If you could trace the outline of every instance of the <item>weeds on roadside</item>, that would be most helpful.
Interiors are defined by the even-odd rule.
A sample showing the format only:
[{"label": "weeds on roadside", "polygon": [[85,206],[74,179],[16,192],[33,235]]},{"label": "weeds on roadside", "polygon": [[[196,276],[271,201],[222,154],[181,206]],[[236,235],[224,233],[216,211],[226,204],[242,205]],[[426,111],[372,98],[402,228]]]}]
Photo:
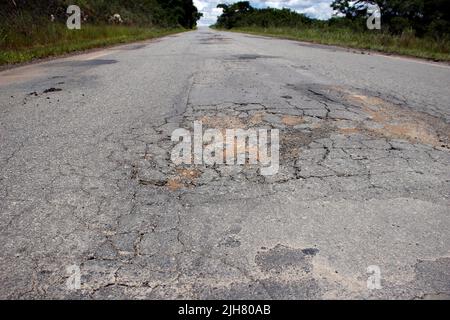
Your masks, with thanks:
[{"label": "weeds on roadside", "polygon": [[[149,39],[174,33],[181,32],[186,29],[180,28],[174,28],[168,29],[153,27],[127,26],[113,25],[92,25],[84,24],[81,30],[69,30],[63,23],[29,23],[23,20],[27,17],[23,17],[17,21],[17,26],[0,26],[0,65],[7,64],[18,63],[51,56],[58,55],[74,51],[82,50],[116,44]],[[29,26],[26,28],[21,28],[25,25]]]},{"label": "weeds on roadside", "polygon": [[265,28],[257,27],[245,27],[241,28],[234,28],[230,30],[256,34],[279,37],[296,40],[308,41],[313,43],[342,46],[352,48],[373,50],[388,53],[405,55],[442,61],[450,61],[450,39],[444,38],[437,39],[431,38],[417,38],[412,30],[406,30],[402,34],[398,35],[375,31],[357,31],[346,28],[304,27],[300,28],[272,27]]}]

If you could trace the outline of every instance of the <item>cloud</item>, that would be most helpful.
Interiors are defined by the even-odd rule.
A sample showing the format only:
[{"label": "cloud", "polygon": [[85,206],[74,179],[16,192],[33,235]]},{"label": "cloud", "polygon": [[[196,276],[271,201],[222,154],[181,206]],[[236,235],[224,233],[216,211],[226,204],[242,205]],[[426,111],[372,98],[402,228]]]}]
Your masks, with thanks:
[{"label": "cloud", "polygon": [[225,1],[207,0],[194,0],[194,3],[198,10],[203,13],[203,18],[199,21],[198,25],[211,25],[215,23],[218,16],[220,16],[222,12],[222,9],[220,9],[216,8],[219,3],[223,3]]},{"label": "cloud", "polygon": [[[253,6],[259,8],[269,7],[278,8],[289,8],[298,12],[303,13],[313,18],[322,19],[328,19],[332,16],[333,12],[330,6],[332,0],[259,0],[250,1]],[[231,3],[239,1],[237,0],[194,0],[195,5],[204,16],[199,22],[199,25],[209,25],[214,24],[217,18],[222,12],[222,10],[215,7],[220,3]]]}]

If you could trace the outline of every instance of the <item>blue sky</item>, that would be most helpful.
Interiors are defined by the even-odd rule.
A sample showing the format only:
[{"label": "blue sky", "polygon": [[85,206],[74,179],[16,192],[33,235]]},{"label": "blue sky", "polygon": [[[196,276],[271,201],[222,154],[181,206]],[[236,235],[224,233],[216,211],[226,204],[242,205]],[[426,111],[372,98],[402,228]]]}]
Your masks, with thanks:
[{"label": "blue sky", "polygon": [[[278,0],[280,1],[272,0],[256,0],[250,1],[252,6],[260,8],[264,7],[283,8],[283,7],[292,9],[298,12],[304,13],[311,17],[322,19],[326,19],[330,18],[333,12],[330,6],[331,0]],[[215,23],[217,16],[221,14],[221,10],[216,8],[217,4],[222,3],[231,3],[239,1],[237,0],[233,1],[227,0],[194,0],[194,2],[197,7],[204,15],[198,25],[210,25]]]}]

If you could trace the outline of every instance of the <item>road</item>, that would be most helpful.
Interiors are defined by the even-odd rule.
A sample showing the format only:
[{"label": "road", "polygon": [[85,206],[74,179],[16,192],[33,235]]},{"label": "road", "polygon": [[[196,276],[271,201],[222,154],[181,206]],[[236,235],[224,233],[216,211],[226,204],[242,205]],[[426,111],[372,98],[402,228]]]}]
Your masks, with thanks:
[{"label": "road", "polygon": [[[0,299],[22,298],[71,299],[194,299],[217,298],[250,299],[441,299],[450,297],[450,88],[450,65],[242,34],[201,29],[183,34],[66,57],[0,72],[0,229]],[[192,128],[195,119],[210,128],[262,128],[280,130],[280,169],[277,175],[263,176],[252,166],[177,166],[171,161],[172,133],[177,128]]]}]

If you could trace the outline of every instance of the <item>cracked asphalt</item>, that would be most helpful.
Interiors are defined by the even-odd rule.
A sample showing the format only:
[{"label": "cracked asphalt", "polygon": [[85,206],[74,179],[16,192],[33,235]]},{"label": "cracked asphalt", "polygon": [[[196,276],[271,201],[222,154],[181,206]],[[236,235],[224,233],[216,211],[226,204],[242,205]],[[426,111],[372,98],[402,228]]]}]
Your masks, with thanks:
[{"label": "cracked asphalt", "polygon": [[[210,299],[450,299],[450,88],[450,69],[448,65],[269,38],[202,29],[161,39],[75,55],[0,72],[0,240],[0,299]],[[175,166],[170,160],[172,130],[179,128],[191,129],[195,120],[202,120],[206,128],[275,128],[280,130],[280,172],[274,176],[263,177],[252,166]],[[67,288],[67,267],[74,265],[81,269],[81,288]],[[368,290],[369,266],[380,267],[382,289]]]}]

